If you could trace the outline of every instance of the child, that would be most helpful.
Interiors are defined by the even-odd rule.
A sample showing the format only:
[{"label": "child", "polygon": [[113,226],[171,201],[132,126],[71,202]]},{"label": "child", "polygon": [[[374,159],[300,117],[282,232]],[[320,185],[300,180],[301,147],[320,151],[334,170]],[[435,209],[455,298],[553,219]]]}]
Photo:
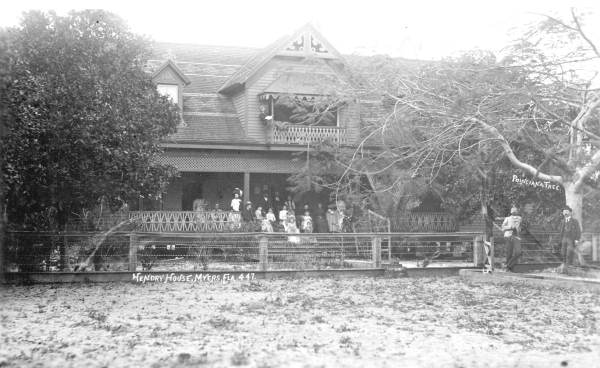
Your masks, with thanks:
[{"label": "child", "polygon": [[270,221],[273,225],[274,222],[276,222],[276,218],[272,208],[269,208],[267,213],[266,215],[266,219]]},{"label": "child", "polygon": [[303,233],[312,233],[313,231],[313,224],[312,219],[308,210],[306,210],[303,217],[302,218],[301,228]]},{"label": "child", "polygon": [[287,217],[288,215],[287,206],[284,204],[281,211],[279,213],[279,217],[280,223],[284,228],[285,231],[287,231]]},{"label": "child", "polygon": [[260,220],[259,221],[263,220],[262,209],[261,205],[260,207],[259,205],[255,211],[255,216],[256,220]]}]

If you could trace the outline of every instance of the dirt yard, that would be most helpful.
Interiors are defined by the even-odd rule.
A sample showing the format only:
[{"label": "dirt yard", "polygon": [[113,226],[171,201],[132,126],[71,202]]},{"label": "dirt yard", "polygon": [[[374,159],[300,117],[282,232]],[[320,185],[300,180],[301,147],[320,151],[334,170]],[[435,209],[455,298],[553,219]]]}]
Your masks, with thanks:
[{"label": "dirt yard", "polygon": [[234,366],[263,367],[534,367],[600,367],[600,293],[506,285],[482,285],[452,277],[448,278],[397,279],[354,278],[350,279],[308,279],[261,281],[242,281],[234,283],[192,283],[98,284],[11,286],[0,289],[0,367],[181,367],[192,366],[211,367]]}]

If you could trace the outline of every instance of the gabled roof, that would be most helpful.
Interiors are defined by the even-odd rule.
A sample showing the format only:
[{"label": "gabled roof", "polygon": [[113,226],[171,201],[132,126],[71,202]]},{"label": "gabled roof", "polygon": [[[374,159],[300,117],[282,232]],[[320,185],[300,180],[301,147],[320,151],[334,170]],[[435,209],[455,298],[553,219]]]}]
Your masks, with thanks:
[{"label": "gabled roof", "polygon": [[227,94],[243,86],[247,81],[252,76],[272,59],[277,55],[287,56],[310,57],[318,57],[328,59],[342,59],[341,54],[310,24],[306,24],[291,35],[280,39],[268,46],[249,60],[219,89],[219,93]]},{"label": "gabled roof", "polygon": [[169,59],[152,74],[151,78],[153,79],[159,75],[164,69],[169,68],[173,70],[173,71],[176,75],[185,85],[189,85],[191,83],[190,79],[186,77],[184,73],[178,68],[176,64],[172,62],[173,61]]}]

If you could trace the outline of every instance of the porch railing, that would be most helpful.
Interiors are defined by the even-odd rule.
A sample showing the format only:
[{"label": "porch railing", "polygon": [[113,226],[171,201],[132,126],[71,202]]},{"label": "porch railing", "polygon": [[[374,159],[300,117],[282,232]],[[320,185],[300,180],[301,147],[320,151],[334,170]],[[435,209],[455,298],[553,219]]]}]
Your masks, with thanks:
[{"label": "porch railing", "polygon": [[395,232],[453,232],[457,231],[457,223],[456,219],[452,214],[441,212],[403,212],[397,214],[391,218],[391,230]]},{"label": "porch railing", "polygon": [[277,144],[309,144],[317,143],[328,140],[335,144],[347,144],[348,140],[346,130],[345,128],[334,127],[316,126],[293,125],[289,125],[284,128],[279,128],[275,127],[272,134],[272,143]]},{"label": "porch railing", "polygon": [[231,211],[135,211],[131,211],[129,217],[137,226],[138,231],[145,232],[225,232],[235,230],[235,226],[240,223],[240,213]]}]

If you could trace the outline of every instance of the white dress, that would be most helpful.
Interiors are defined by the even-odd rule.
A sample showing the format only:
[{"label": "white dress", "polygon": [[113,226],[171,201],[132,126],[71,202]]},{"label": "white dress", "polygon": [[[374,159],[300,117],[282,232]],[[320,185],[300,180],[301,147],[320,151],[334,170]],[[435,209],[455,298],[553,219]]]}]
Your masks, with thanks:
[{"label": "white dress", "polygon": [[231,207],[233,211],[239,212],[240,210],[241,203],[241,199],[237,198],[233,198],[231,202]]}]

